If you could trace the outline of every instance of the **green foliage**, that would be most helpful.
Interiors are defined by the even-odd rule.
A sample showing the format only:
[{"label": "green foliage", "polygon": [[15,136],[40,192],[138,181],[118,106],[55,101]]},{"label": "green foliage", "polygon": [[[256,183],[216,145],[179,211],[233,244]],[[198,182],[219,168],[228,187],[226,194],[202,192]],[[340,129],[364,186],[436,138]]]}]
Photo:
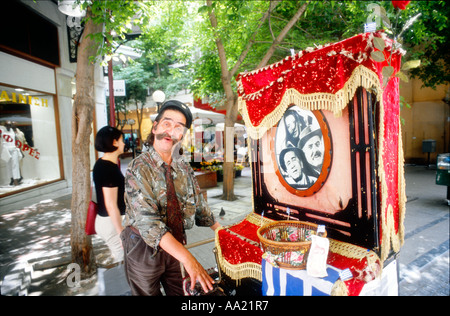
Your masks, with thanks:
[{"label": "green foliage", "polygon": [[[81,3],[81,8],[90,10],[92,13],[90,17],[95,24],[103,24],[104,28],[103,32],[94,34],[85,34],[101,44],[96,56],[90,56],[93,63],[98,57],[112,56],[115,47],[114,43],[119,40],[124,40],[127,33],[131,31],[133,22],[135,25],[147,24],[149,19],[148,10],[150,4],[146,1],[121,0],[107,1],[94,0]],[[76,0],[79,4],[80,0]],[[84,19],[87,20],[89,16]]]},{"label": "green foliage", "polygon": [[412,1],[404,13],[408,17],[421,13],[420,17],[404,35],[404,45],[411,47],[410,51],[410,59],[421,59],[421,66],[410,71],[412,77],[420,78],[424,82],[424,86],[435,88],[438,84],[449,84],[450,80],[450,64],[449,35],[450,33],[448,20],[450,16],[450,5],[445,1]]},{"label": "green foliage", "polygon": [[[137,39],[129,41],[125,40],[127,45],[142,53],[142,57],[133,61],[126,62],[123,66],[115,66],[114,75],[116,79],[126,79],[127,93],[126,98],[118,98],[118,103],[123,102],[127,103],[131,100],[137,100],[144,103],[148,92],[152,93],[156,90],[163,90],[168,98],[181,90],[186,89],[192,76],[183,64],[191,56],[183,43],[184,37],[185,21],[184,17],[189,15],[189,8],[181,1],[146,1],[147,23],[139,24],[142,33]],[[119,43],[121,38],[115,38]]]},{"label": "green foliage", "polygon": [[[221,78],[222,76],[219,58],[216,46],[214,39],[216,35],[220,36],[226,52],[228,66],[229,65],[231,69],[236,63],[240,55],[250,40],[259,23],[262,16],[269,6],[269,1],[239,1],[227,0],[225,1],[213,1],[212,7],[219,23],[217,30],[217,34],[213,33],[209,19],[209,9],[206,5],[198,7],[198,14],[200,18],[194,26],[190,45],[198,51],[200,56],[197,60],[191,61],[190,66],[194,72],[194,80],[191,88],[195,95],[200,96],[208,96],[220,103],[224,92]],[[253,47],[239,71],[253,70],[263,56],[262,50],[254,50],[255,46]],[[235,81],[231,80],[232,84],[235,85]]]},{"label": "green foliage", "polygon": [[191,64],[194,70],[194,75],[196,79],[193,81],[190,88],[198,95],[209,95],[207,94],[222,92],[223,90],[221,79],[222,73],[221,75],[220,63],[219,58],[216,52],[212,51],[207,51],[196,61]]},{"label": "green foliage", "polygon": [[[402,71],[408,71],[410,76],[419,78],[424,82],[424,86],[435,87],[440,84],[448,84],[450,75],[449,62],[450,59],[448,47],[448,24],[449,10],[450,6],[445,1],[411,1],[408,5],[405,10],[394,9],[390,1],[377,1],[376,4],[369,4],[369,6],[375,6],[379,5],[382,10],[380,16],[382,21],[382,25],[387,34],[392,37],[395,41],[396,48],[401,47],[407,50],[407,54],[404,56],[403,61]],[[408,81],[408,76],[403,72],[399,72],[395,75],[405,81]],[[375,52],[372,56],[376,61],[380,61]]]},{"label": "green foliage", "polygon": [[[143,34],[139,40],[128,44],[145,52],[143,59],[139,60],[145,71],[149,72],[151,89],[162,89],[184,87],[192,81],[191,89],[198,96],[212,95],[219,96],[223,93],[219,60],[209,19],[209,10],[204,1],[136,1],[126,0],[104,1],[93,0],[91,7],[95,23],[105,23],[105,32],[91,35],[103,44],[97,56],[112,55],[114,46],[106,43],[119,43],[130,29],[131,23],[135,23],[141,27]],[[410,75],[422,79],[426,86],[434,87],[438,84],[449,82],[448,17],[450,16],[449,5],[444,1],[413,1],[396,16],[390,1],[309,1],[304,14],[280,44],[269,63],[277,61],[290,54],[291,49],[298,51],[316,45],[339,41],[363,32],[363,27],[372,12],[370,6],[373,2],[385,8],[385,16],[380,21],[388,33],[390,28],[403,37],[402,45],[408,52],[403,61],[421,59],[421,67],[407,70]],[[263,14],[269,7],[271,1],[217,0],[212,2],[212,8],[217,17],[219,25],[217,31],[223,41],[227,55],[229,68],[233,67],[249,41],[253,42],[252,48],[236,73],[254,70],[275,37],[298,9],[306,1],[283,1],[270,13],[270,17],[257,33],[255,37],[251,37],[260,23]],[[402,31],[404,24],[421,12],[421,16],[409,27]],[[168,67],[175,63],[187,65],[176,69]]]}]

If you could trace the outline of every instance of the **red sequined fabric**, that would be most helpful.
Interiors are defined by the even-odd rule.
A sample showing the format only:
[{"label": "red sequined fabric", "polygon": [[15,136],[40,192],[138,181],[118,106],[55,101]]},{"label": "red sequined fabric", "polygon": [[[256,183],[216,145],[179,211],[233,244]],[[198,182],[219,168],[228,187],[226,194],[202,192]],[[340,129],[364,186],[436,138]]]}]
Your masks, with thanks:
[{"label": "red sequined fabric", "polygon": [[218,235],[223,258],[231,264],[238,264],[247,262],[251,262],[259,264],[261,263],[261,258],[263,253],[260,248],[257,233],[259,226],[253,224],[246,220],[244,220],[238,224],[219,231]]}]

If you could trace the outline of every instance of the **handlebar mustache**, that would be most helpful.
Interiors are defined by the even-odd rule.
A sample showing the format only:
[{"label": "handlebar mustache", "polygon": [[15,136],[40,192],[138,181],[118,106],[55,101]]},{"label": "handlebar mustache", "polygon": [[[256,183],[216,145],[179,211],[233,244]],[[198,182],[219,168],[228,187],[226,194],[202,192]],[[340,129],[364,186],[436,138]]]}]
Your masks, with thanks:
[{"label": "handlebar mustache", "polygon": [[180,141],[176,138],[172,137],[167,133],[161,133],[159,134],[155,134],[156,139],[161,140],[164,138],[168,137],[172,140],[174,145]]}]

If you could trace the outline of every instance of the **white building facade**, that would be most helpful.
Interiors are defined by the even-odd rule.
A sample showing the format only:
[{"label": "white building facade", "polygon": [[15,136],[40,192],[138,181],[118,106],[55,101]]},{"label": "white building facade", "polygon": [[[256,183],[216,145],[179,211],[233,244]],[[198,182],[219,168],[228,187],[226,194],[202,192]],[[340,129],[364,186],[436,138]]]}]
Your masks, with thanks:
[{"label": "white building facade", "polygon": [[[38,201],[47,194],[58,192],[65,194],[71,193],[72,172],[71,163],[72,154],[71,143],[72,105],[76,87],[75,82],[76,65],[69,43],[77,40],[75,34],[67,25],[70,19],[58,10],[57,0],[48,1],[10,0],[2,3],[3,13],[20,17],[16,22],[6,19],[0,23],[1,32],[0,41],[0,188],[0,213],[10,211],[20,202],[25,200]],[[102,67],[98,66],[95,77],[96,109],[93,129],[97,130],[107,124],[105,89]],[[95,162],[95,152],[92,145],[91,162]]]}]

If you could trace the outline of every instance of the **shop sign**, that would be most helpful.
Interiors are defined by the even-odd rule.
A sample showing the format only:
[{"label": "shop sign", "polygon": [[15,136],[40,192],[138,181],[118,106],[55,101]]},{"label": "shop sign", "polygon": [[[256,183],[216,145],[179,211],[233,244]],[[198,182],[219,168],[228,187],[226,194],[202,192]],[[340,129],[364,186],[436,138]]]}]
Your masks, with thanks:
[{"label": "shop sign", "polygon": [[[22,153],[27,153],[32,157],[36,158],[38,161],[40,157],[40,153],[36,150],[25,143],[23,145],[22,142],[19,140],[15,140],[15,143],[16,147],[20,149]],[[11,135],[7,134],[2,134],[2,130],[0,128],[0,138],[3,138],[6,143],[10,143],[14,141],[13,137]]]},{"label": "shop sign", "polygon": [[[125,80],[113,80],[114,97],[115,96],[126,96]],[[109,96],[109,87],[108,85],[105,89],[106,96]],[[108,84],[108,80],[105,80],[106,84]]]},{"label": "shop sign", "polygon": [[18,94],[13,92],[12,91],[9,95],[6,90],[3,90],[0,95],[0,102],[10,102],[28,104],[36,106],[47,107],[48,107],[48,100],[44,98],[40,98],[29,95]]}]

